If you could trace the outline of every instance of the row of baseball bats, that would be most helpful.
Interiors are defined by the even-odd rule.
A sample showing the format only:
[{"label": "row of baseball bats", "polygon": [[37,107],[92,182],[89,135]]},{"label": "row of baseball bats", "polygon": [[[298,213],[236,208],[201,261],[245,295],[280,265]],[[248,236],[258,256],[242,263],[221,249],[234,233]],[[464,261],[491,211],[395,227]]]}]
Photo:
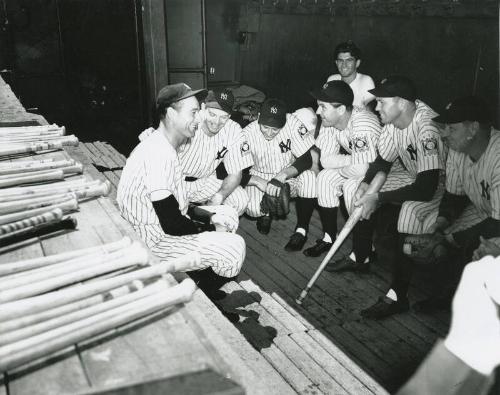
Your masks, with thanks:
[{"label": "row of baseball bats", "polygon": [[199,265],[200,257],[197,251],[181,258],[150,265],[148,251],[140,244],[125,237],[118,241],[100,246],[43,257],[8,263],[0,264],[0,372],[8,371],[104,332],[190,300],[196,288],[191,278],[173,286],[163,275],[171,272],[191,269]]}]

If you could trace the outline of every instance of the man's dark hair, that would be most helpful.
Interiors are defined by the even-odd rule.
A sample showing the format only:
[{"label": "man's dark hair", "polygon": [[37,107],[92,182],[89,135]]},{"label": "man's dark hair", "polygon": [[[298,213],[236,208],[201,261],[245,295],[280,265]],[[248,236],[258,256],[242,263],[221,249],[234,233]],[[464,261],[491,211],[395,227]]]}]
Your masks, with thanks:
[{"label": "man's dark hair", "polygon": [[334,53],[335,61],[340,53],[344,53],[348,52],[349,53],[357,60],[361,59],[361,52],[360,50],[353,41],[349,40],[349,41],[338,44],[335,49]]}]

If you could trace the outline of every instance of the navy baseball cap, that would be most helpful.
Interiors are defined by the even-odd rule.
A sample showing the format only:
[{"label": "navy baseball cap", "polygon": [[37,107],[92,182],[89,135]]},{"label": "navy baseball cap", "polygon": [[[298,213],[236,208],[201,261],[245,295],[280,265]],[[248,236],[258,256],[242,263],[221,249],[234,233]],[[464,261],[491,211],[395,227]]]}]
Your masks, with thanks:
[{"label": "navy baseball cap", "polygon": [[400,97],[409,101],[415,101],[417,97],[416,88],[413,82],[409,78],[402,76],[393,75],[383,79],[377,87],[368,91],[370,93],[376,97]]},{"label": "navy baseball cap", "polygon": [[321,89],[317,89],[311,92],[311,95],[317,100],[330,103],[339,103],[345,105],[352,105],[354,97],[352,89],[347,83],[341,80],[328,81],[330,82],[325,83]]},{"label": "navy baseball cap", "polygon": [[449,103],[443,111],[437,117],[433,118],[434,121],[439,123],[448,124],[458,123],[466,121],[476,121],[482,123],[491,123],[491,116],[489,112],[488,107],[485,101],[476,96],[467,96],[465,97],[458,98]]},{"label": "navy baseball cap", "polygon": [[206,107],[219,109],[228,113],[231,114],[232,112],[234,101],[234,96],[231,90],[227,89],[222,90],[212,90],[208,91],[208,94],[205,100]]},{"label": "navy baseball cap", "polygon": [[207,94],[207,89],[192,90],[187,84],[183,83],[175,83],[177,84],[168,85],[162,88],[159,92],[157,96],[156,103],[157,108],[165,108],[174,103],[192,96],[196,96],[198,100],[202,100]]},{"label": "navy baseball cap", "polygon": [[261,107],[258,120],[258,123],[262,125],[277,128],[282,128],[286,123],[286,115],[287,111],[286,104],[282,101],[278,99],[268,99],[264,101]]}]

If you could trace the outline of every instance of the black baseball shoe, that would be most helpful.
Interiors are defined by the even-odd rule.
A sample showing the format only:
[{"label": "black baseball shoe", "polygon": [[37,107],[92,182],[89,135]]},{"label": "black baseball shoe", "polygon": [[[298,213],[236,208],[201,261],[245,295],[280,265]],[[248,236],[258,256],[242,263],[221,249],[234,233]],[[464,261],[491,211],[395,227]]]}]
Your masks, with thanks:
[{"label": "black baseball shoe", "polygon": [[272,220],[270,216],[262,216],[257,219],[257,224],[256,224],[258,231],[262,234],[266,235],[269,233],[271,225]]},{"label": "black baseball shoe", "polygon": [[328,251],[331,247],[333,243],[326,242],[322,239],[318,239],[315,245],[306,249],[303,251],[304,255],[311,257],[317,257]]},{"label": "black baseball shoe", "polygon": [[370,307],[360,311],[361,316],[365,318],[380,319],[388,317],[392,315],[408,311],[409,309],[409,303],[407,298],[399,298],[397,302],[385,296],[383,297],[379,297],[378,301]]},{"label": "black baseball shoe", "polygon": [[300,251],[303,247],[306,241],[307,241],[307,237],[298,232],[294,232],[290,238],[289,242],[285,245],[284,249],[287,251]]},{"label": "black baseball shoe", "polygon": [[347,256],[342,259],[329,264],[325,268],[326,271],[331,272],[338,272],[336,273],[345,272],[349,272],[368,273],[370,270],[370,262],[364,263],[358,263],[354,261],[348,256]]}]

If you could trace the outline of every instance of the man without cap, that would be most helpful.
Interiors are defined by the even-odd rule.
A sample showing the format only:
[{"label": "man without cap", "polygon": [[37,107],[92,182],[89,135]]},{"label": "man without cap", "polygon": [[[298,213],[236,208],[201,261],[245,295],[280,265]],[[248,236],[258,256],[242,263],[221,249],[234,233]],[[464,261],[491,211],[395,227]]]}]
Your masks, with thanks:
[{"label": "man without cap", "polygon": [[[188,216],[188,201],[177,151],[189,138],[193,138],[198,128],[199,99],[206,94],[206,90],[193,90],[185,84],[180,83],[163,87],[157,96],[156,107],[160,120],[158,127],[133,150],[124,167],[117,193],[117,202],[122,215],[146,243],[153,253],[163,260],[171,260],[194,251],[200,252],[201,261],[198,269],[210,268],[216,275],[228,278],[238,275],[245,256],[245,242],[241,236],[226,231],[235,231],[238,224],[238,218],[234,209],[222,206],[215,206],[208,212],[201,210],[193,210],[191,215],[205,216],[209,224],[202,228]],[[212,279],[212,285],[216,288],[217,281]]]},{"label": "man without cap", "polygon": [[[251,165],[251,158],[241,150],[243,144],[241,126],[230,119],[234,100],[233,94],[229,89],[223,90],[210,90],[200,112],[200,127],[195,136],[180,147],[179,157],[186,185],[186,190],[189,202],[194,203],[205,203],[209,205],[227,205],[234,208],[239,216],[243,214],[248,203],[248,196],[240,184],[243,169]],[[224,166],[225,172],[224,177],[218,177],[216,171],[219,166]]]},{"label": "man without cap", "polygon": [[350,85],[354,93],[353,105],[364,108],[367,108],[368,103],[372,101],[375,97],[368,91],[376,86],[370,76],[358,72],[357,70],[361,63],[361,51],[351,40],[337,45],[334,52],[335,61],[339,74],[333,74],[328,77],[327,82],[335,80],[341,80]]},{"label": "man without cap", "polygon": [[[317,188],[319,212],[324,234],[323,238],[318,240],[315,245],[304,250],[306,256],[316,257],[329,250],[336,236],[337,230],[337,209],[339,205],[339,199],[343,194],[348,211],[351,211],[352,199],[357,188],[363,178],[368,167],[368,163],[374,161],[377,155],[376,147],[381,128],[377,118],[373,113],[358,107],[353,107],[353,92],[349,85],[342,81],[330,81],[321,88],[312,92],[312,96],[317,100],[318,106],[317,113],[323,122],[315,144],[320,149],[320,161],[324,169],[317,175]],[[368,256],[371,251],[371,232],[366,230],[366,223],[359,223],[353,232],[353,254],[360,265],[367,265]],[[348,154],[340,154],[341,147]]]},{"label": "man without cap", "polygon": [[310,170],[312,162],[310,150],[314,143],[313,136],[294,114],[287,114],[286,106],[283,101],[276,99],[267,99],[263,104],[257,120],[252,122],[243,129],[244,139],[248,143],[245,149],[252,157],[253,165],[250,169],[248,177],[244,182],[249,198],[247,214],[257,218],[257,228],[261,234],[269,234],[272,218],[261,211],[260,203],[265,192],[276,197],[280,191],[268,181],[275,179],[282,183],[286,182],[290,185],[292,197],[297,197],[297,213],[299,226],[307,231],[316,196],[315,179],[314,171]]},{"label": "man without cap", "polygon": [[[423,102],[416,99],[416,90],[412,81],[403,76],[392,76],[383,80],[378,87],[370,91],[376,98],[381,120],[384,125],[378,144],[379,156],[371,163],[367,172],[355,195],[355,206],[363,207],[362,218],[367,219],[377,210],[378,219],[377,228],[380,238],[383,228],[392,234],[394,239],[391,245],[396,245],[396,254],[391,254],[392,280],[390,288],[385,297],[381,297],[374,305],[362,311],[362,316],[373,318],[381,318],[408,310],[409,306],[407,296],[412,270],[412,264],[403,252],[403,245],[407,233],[419,234],[427,232],[425,227],[431,225],[425,221],[430,213],[437,207],[444,188],[441,184],[447,155],[438,129],[432,119],[436,116],[435,112]],[[381,171],[387,175],[392,165],[398,158],[402,161],[406,170],[406,179],[401,180],[401,187],[388,191],[382,191],[370,194],[365,193],[375,174]]]},{"label": "man without cap", "polygon": [[[460,97],[452,102],[434,120],[442,126],[443,141],[450,149],[446,166],[446,189],[438,210],[433,215],[435,222],[428,231],[434,235],[431,244],[442,245],[449,252],[458,248],[458,259],[441,261],[442,267],[436,270],[434,293],[431,298],[417,303],[415,307],[419,310],[427,311],[441,307],[450,307],[451,296],[464,266],[473,259],[473,252],[481,246],[477,254],[487,252],[494,253],[495,249],[494,238],[500,237],[500,133],[492,127],[491,117],[488,112],[486,103],[477,96]],[[452,279],[451,289],[445,285]]]}]

